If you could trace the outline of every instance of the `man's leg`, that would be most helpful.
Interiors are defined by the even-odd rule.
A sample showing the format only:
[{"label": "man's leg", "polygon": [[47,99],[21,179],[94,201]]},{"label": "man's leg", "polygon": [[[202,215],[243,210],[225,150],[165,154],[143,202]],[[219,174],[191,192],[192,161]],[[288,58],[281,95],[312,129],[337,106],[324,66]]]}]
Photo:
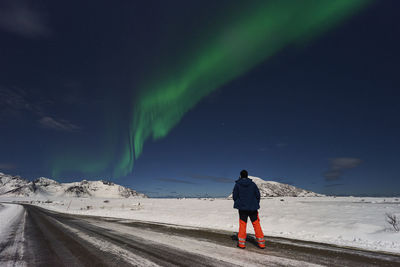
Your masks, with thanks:
[{"label": "man's leg", "polygon": [[259,217],[258,215],[258,211],[254,211],[250,214],[250,218],[252,222],[254,229],[257,242],[259,247],[261,248],[265,248],[265,241],[262,229],[260,223]]},{"label": "man's leg", "polygon": [[240,210],[239,211],[239,224],[238,243],[238,247],[243,248],[245,248],[246,244],[246,230],[248,213],[246,211]]}]

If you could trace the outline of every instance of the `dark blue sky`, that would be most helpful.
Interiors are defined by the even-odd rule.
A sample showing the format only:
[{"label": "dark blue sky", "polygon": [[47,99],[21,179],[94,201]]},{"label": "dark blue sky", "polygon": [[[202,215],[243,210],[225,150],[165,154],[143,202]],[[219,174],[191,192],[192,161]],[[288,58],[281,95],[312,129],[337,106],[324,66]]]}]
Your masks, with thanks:
[{"label": "dark blue sky", "polygon": [[[91,175],[68,171],[56,179],[63,182],[85,179],[110,179],[153,196],[198,195],[224,196],[229,194],[241,169],[247,169],[250,175],[291,184],[318,192],[330,194],[375,195],[400,195],[400,148],[399,99],[400,23],[398,17],[399,1],[376,1],[312,41],[287,47],[271,58],[210,94],[185,115],[178,125],[163,139],[146,142],[142,155],[136,160],[132,174],[113,179],[108,171]],[[241,8],[239,4],[232,5],[229,1],[189,1],[148,1],[141,3],[133,1],[84,3],[77,1],[63,3],[50,1],[2,1],[0,8],[0,171],[32,179],[41,176],[52,177],[51,164],[53,155],[60,156],[72,146],[79,147],[79,153],[91,155],[104,147],[111,146],[103,138],[109,127],[124,129],[120,122],[128,121],[138,82],[144,77],[151,77],[153,68],[180,56],[182,44],[195,37],[193,29],[207,30],[217,17],[223,20],[225,10]]]}]

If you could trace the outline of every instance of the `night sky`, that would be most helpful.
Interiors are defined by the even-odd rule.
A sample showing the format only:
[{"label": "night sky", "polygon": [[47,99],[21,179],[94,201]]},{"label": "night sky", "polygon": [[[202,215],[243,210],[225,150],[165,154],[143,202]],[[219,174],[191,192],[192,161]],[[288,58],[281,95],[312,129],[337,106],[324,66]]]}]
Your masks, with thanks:
[{"label": "night sky", "polygon": [[241,169],[247,169],[250,175],[286,183],[325,194],[387,196],[400,194],[400,91],[400,23],[398,15],[400,1],[365,1],[361,0],[313,1],[57,1],[46,0],[28,1],[0,0],[0,171],[32,179],[43,176],[62,182],[107,179],[156,197],[171,196],[228,196]]}]

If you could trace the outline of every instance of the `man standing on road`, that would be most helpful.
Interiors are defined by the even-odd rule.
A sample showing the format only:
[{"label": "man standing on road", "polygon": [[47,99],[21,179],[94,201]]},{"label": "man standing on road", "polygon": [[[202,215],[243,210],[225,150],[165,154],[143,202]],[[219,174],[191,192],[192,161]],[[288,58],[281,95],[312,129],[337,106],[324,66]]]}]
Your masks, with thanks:
[{"label": "man standing on road", "polygon": [[259,190],[257,186],[252,180],[248,178],[248,173],[245,169],[240,172],[240,178],[236,182],[233,191],[234,208],[239,209],[239,224],[238,243],[238,247],[244,249],[246,246],[246,235],[247,217],[249,217],[253,225],[257,242],[258,243],[258,247],[264,249],[265,247],[265,242],[264,237],[260,223],[258,213],[260,198],[260,194]]}]

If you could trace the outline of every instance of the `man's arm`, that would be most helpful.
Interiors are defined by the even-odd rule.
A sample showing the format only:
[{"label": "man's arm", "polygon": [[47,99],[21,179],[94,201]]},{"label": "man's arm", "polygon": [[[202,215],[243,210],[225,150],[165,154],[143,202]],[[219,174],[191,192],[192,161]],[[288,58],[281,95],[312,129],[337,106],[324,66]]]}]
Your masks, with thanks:
[{"label": "man's arm", "polygon": [[233,195],[233,200],[237,201],[235,200],[237,200],[239,195],[238,188],[237,184],[235,184],[232,195]]},{"label": "man's arm", "polygon": [[259,204],[260,202],[260,194],[257,184],[255,187],[256,189],[256,193],[255,191],[257,201],[258,201]]}]

